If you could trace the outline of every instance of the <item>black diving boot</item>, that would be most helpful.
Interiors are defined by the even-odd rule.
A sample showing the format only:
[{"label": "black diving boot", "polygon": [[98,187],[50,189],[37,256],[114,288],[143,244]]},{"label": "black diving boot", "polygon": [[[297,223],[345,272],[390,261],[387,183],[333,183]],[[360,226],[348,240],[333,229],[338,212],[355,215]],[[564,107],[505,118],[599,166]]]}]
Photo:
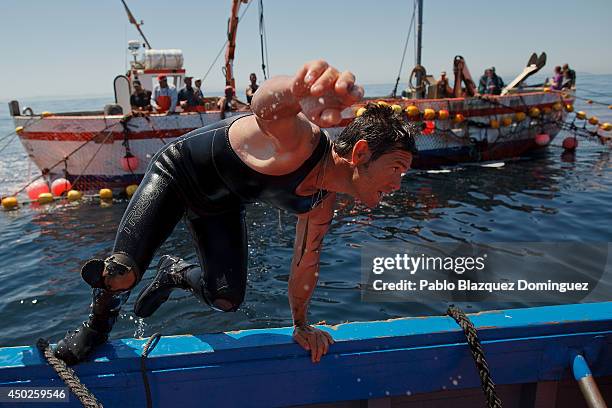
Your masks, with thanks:
[{"label": "black diving boot", "polygon": [[134,313],[138,316],[144,318],[151,316],[163,303],[167,301],[172,291],[177,288],[191,291],[199,297],[201,284],[200,281],[201,271],[198,265],[190,264],[180,258],[168,255],[163,255],[160,260],[157,269],[157,274],[153,281],[141,291],[134,305]]},{"label": "black diving boot", "polygon": [[55,356],[65,361],[69,366],[80,362],[86,359],[96,347],[104,343],[108,340],[108,336],[118,316],[121,304],[121,298],[114,293],[101,289],[94,289],[90,315],[88,320],[84,322],[76,330],[68,332],[65,337],[58,342],[55,351]]}]

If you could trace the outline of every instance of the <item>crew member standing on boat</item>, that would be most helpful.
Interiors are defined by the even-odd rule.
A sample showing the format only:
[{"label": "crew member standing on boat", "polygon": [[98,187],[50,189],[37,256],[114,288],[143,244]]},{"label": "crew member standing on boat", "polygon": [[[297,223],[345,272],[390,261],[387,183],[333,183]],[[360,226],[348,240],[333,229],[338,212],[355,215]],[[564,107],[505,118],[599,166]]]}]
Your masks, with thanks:
[{"label": "crew member standing on boat", "polygon": [[170,113],[174,113],[177,103],[177,93],[176,88],[172,85],[168,85],[167,76],[162,74],[158,76],[158,85],[155,86],[151,100],[151,105],[155,108],[158,113],[162,113],[166,112]]},{"label": "crew member standing on boat", "polygon": [[563,75],[562,73],[561,66],[555,66],[554,70],[554,74],[550,84],[550,88],[553,90],[561,90],[562,88]]},{"label": "crew member standing on boat", "polygon": [[183,111],[187,112],[196,111],[196,108],[199,104],[198,98],[196,92],[196,88],[192,87],[192,77],[186,76],[184,79],[185,85],[178,93],[178,102],[183,110]]},{"label": "crew member standing on boat", "polygon": [[437,94],[437,98],[453,98],[454,96],[453,90],[449,85],[448,79],[444,70],[443,72],[442,70],[440,79],[437,83],[436,88]]},{"label": "crew member standing on boat", "polygon": [[257,77],[255,73],[251,73],[250,76],[250,83],[246,89],[246,93],[247,103],[250,104],[252,100],[253,96],[259,87],[257,83]]},{"label": "crew member standing on boat", "polygon": [[562,82],[562,89],[571,89],[575,87],[576,78],[576,74],[574,70],[570,69],[568,64],[567,63],[562,66],[563,79]]},{"label": "crew member standing on boat", "polygon": [[294,323],[294,340],[311,353],[312,362],[319,361],[333,342],[331,335],[308,324],[307,309],[319,276],[319,262],[323,239],[333,218],[336,193],[349,194],[370,207],[377,206],[384,194],[399,189],[402,176],[410,166],[418,131],[388,106],[369,105],[363,114],[351,122],[332,143],[322,128],[338,125],[341,120],[341,112],[363,97],[363,89],[355,84],[354,75],[347,71],[341,73],[322,60],[306,63],[293,77],[276,77],[264,83],[252,100],[252,114],[233,117],[193,131],[167,145],[153,157],[142,182],[130,202],[119,226],[112,254],[107,260],[95,259],[86,262],[81,272],[84,280],[94,288],[90,319],[57,343],[56,356],[71,364],[84,360],[95,347],[107,341],[109,333],[130,291],[141,279],[156,251],[184,216],[189,226],[200,264],[190,265],[178,258],[167,256],[161,258],[155,280],[141,292],[135,304],[135,314],[147,318],[164,303],[174,288],[188,290],[211,307],[224,311],[236,311],[245,297],[247,271],[247,236],[245,220],[245,203],[262,201],[297,214],[296,236],[288,286],[288,296]]},{"label": "crew member standing on boat", "polygon": [[247,107],[248,105],[240,101],[235,97],[234,88],[230,85],[226,86],[224,91],[225,95],[218,100],[217,105],[220,111],[221,117],[224,120],[226,116],[226,112],[236,111],[241,106]]},{"label": "crew member standing on boat", "polygon": [[151,92],[143,88],[140,81],[136,80],[132,83],[134,90],[130,98],[131,107],[133,111],[143,111],[147,112],[152,110],[152,107],[150,103],[151,96]]}]

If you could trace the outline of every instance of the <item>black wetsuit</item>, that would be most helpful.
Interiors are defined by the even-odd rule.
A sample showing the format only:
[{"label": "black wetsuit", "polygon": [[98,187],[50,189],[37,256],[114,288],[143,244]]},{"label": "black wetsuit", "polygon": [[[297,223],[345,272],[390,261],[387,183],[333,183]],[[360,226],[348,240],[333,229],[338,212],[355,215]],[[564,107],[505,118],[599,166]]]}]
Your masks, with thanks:
[{"label": "black wetsuit", "polygon": [[[295,194],[296,188],[330,150],[330,142],[325,133],[321,133],[319,142],[312,155],[296,170],[286,175],[278,176],[265,175],[250,168],[242,161],[231,147],[228,134],[230,125],[242,116],[236,116],[193,131],[177,139],[165,147],[154,156],[138,189],[128,205],[118,229],[113,252],[127,254],[133,259],[140,271],[146,270],[159,246],[166,240],[183,216],[188,224],[203,272],[203,292],[209,304],[219,297],[230,301],[237,309],[244,297],[247,273],[247,244],[244,203],[262,201],[294,213],[309,212],[327,193],[323,191],[311,196],[299,196]],[[124,292],[121,303],[125,302],[130,292]]]}]

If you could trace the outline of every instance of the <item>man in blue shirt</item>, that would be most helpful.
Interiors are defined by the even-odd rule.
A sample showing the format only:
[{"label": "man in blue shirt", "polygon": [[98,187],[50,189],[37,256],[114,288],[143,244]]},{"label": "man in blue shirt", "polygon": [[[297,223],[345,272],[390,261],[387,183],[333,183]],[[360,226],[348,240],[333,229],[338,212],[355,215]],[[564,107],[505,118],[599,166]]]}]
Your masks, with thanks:
[{"label": "man in blue shirt", "polygon": [[199,99],[197,95],[198,90],[192,87],[192,77],[187,76],[184,78],[185,86],[178,93],[178,102],[183,110],[187,112],[194,111],[199,104]]}]

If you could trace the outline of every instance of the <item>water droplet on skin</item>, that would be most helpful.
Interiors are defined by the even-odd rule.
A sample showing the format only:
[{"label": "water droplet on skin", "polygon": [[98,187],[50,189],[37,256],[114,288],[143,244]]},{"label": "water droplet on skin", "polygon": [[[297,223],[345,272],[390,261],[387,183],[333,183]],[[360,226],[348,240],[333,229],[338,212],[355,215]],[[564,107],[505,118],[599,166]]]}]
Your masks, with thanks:
[{"label": "water droplet on skin", "polygon": [[446,386],[442,386],[442,389],[445,390],[446,390],[447,387]]},{"label": "water droplet on skin", "polygon": [[24,302],[24,300],[21,300],[20,303],[23,304]]},{"label": "water droplet on skin", "polygon": [[309,285],[305,284],[307,285],[304,285],[304,290],[309,290]]},{"label": "water droplet on skin", "polygon": [[412,394],[410,390],[407,390],[406,393],[407,396],[410,396]]},{"label": "water droplet on skin", "polygon": [[277,115],[273,115],[273,119],[276,120],[278,119],[278,116]]},{"label": "water droplet on skin", "polygon": [[35,300],[32,300],[32,304],[36,304],[37,303],[37,299],[33,299]]},{"label": "water droplet on skin", "polygon": [[462,379],[461,375],[457,375],[459,376],[457,377],[458,379]]},{"label": "water droplet on skin", "polygon": [[361,378],[357,378],[356,380],[357,382],[361,382]]},{"label": "water droplet on skin", "polygon": [[453,380],[452,383],[455,387],[456,386],[458,385],[458,381],[457,380]]},{"label": "water droplet on skin", "polygon": [[319,97],[321,98],[318,98],[318,102],[321,104],[325,104],[325,101],[323,97]]},{"label": "water droplet on skin", "polygon": [[390,394],[390,392],[389,391],[385,391],[385,395],[389,396]]}]

